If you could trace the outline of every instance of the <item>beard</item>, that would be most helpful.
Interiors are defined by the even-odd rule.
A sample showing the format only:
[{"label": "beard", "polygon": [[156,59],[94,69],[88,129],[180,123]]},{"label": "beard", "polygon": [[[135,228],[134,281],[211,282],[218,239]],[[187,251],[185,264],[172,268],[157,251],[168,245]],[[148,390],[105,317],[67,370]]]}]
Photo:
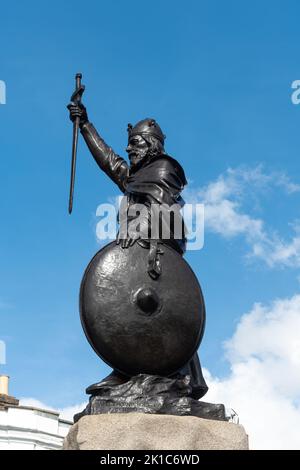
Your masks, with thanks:
[{"label": "beard", "polygon": [[148,155],[149,151],[148,149],[143,149],[145,150],[138,149],[140,150],[135,150],[130,152],[129,157],[130,162],[130,166],[133,168],[137,167]]}]

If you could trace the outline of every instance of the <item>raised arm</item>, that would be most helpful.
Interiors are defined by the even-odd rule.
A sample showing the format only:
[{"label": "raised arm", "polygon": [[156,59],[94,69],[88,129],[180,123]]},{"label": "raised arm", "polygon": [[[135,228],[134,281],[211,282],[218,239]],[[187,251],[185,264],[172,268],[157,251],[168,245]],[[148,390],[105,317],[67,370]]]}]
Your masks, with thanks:
[{"label": "raised arm", "polygon": [[70,111],[70,118],[72,121],[78,116],[80,116],[80,126],[81,132],[91,153],[99,167],[116,183],[122,192],[125,192],[127,179],[129,172],[129,167],[126,161],[112,150],[112,148],[107,145],[97,132],[92,123],[89,122],[85,107],[82,105],[75,105],[71,103],[67,106]]},{"label": "raised arm", "polygon": [[87,122],[81,126],[81,132],[87,144],[90,151],[99,167],[118,185],[122,192],[125,192],[125,185],[129,172],[129,168],[127,162],[113,151],[111,147],[109,147],[99,135],[94,127],[90,122]]}]

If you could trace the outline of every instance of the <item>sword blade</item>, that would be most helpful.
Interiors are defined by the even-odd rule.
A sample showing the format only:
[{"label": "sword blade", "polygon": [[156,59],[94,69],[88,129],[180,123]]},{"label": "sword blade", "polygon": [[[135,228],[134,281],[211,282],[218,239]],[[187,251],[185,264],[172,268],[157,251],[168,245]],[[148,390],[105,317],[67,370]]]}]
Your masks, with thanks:
[{"label": "sword blade", "polygon": [[[73,127],[73,136],[72,149],[71,172],[70,190],[69,197],[69,205],[68,210],[70,215],[72,213],[73,205],[74,188],[75,184],[76,164],[77,151],[78,139],[80,119],[81,118],[77,117],[74,122]],[[81,86],[81,82],[82,74],[78,72],[75,77],[76,86],[75,91],[70,100],[75,102],[80,103],[82,94],[84,90],[84,86]]]},{"label": "sword blade", "polygon": [[80,119],[81,118],[77,117],[73,125],[73,135],[72,150],[71,171],[70,189],[69,200],[69,214],[73,213],[72,212],[73,206],[74,188],[75,184],[76,164],[77,150],[78,141],[79,125]]}]

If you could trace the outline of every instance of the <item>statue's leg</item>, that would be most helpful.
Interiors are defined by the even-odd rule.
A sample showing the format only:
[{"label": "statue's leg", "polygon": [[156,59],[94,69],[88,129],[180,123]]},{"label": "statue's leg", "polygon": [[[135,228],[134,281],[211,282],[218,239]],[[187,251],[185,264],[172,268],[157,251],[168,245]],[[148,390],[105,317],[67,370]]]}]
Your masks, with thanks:
[{"label": "statue's leg", "polygon": [[190,375],[191,379],[192,395],[193,398],[198,399],[202,398],[208,391],[208,387],[203,376],[200,361],[197,353],[195,353],[187,365],[178,372],[183,375]]}]

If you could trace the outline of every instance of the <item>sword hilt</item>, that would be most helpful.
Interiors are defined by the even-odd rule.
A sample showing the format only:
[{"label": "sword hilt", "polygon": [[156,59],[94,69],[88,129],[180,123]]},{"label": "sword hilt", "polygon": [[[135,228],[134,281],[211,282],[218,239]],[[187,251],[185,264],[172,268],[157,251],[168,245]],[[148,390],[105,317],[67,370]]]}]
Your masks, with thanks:
[{"label": "sword hilt", "polygon": [[83,93],[85,89],[85,86],[81,84],[82,73],[77,73],[75,77],[76,87],[75,91],[74,92],[71,97],[71,102],[78,104],[81,102],[81,98]]},{"label": "sword hilt", "polygon": [[81,87],[81,83],[82,75],[81,73],[77,73],[75,78],[76,82],[76,89],[79,89]]}]

